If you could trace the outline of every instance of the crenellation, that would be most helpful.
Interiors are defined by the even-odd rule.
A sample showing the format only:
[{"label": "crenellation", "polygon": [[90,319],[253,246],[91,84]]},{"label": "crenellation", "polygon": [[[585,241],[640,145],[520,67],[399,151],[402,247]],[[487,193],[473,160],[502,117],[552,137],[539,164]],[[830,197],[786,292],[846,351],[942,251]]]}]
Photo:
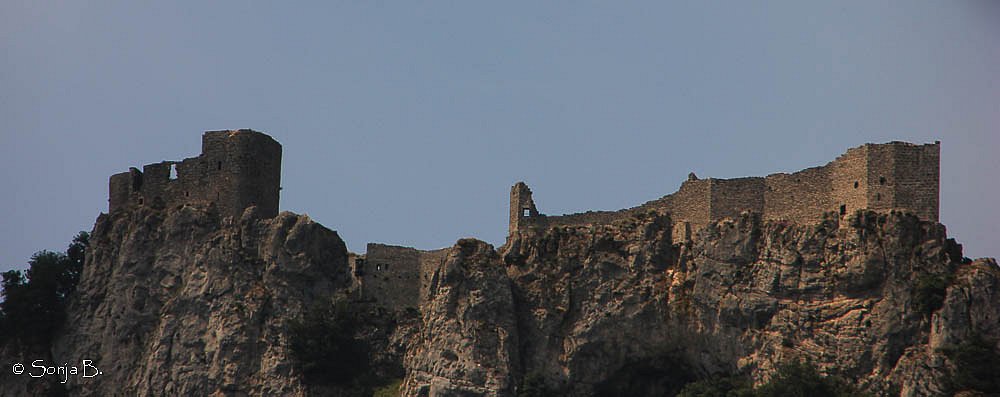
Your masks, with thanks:
[{"label": "crenellation", "polygon": [[[745,211],[761,214],[763,219],[807,223],[819,222],[829,212],[844,216],[865,209],[881,212],[898,211],[910,212],[923,219],[937,222],[939,209],[940,161],[940,142],[922,145],[900,142],[891,142],[884,144],[867,144],[849,149],[830,163],[789,174],[777,173],[762,177],[750,177],[730,179],[698,178],[692,173],[681,185],[677,192],[632,208],[616,211],[596,211],[558,216],[547,216],[537,211],[527,186],[520,182],[512,191],[512,215],[509,233],[535,227],[612,222],[640,211],[653,211],[670,214],[675,228],[674,239],[679,241],[690,235],[692,230],[724,218],[734,218]],[[530,216],[515,218],[514,203],[520,208],[530,206]]]},{"label": "crenellation", "polygon": [[178,161],[164,161],[143,166],[143,171],[131,167],[130,172],[113,175],[109,182],[109,211],[113,212],[140,206],[162,206],[193,205],[214,206],[225,216],[241,216],[246,207],[257,206],[257,216],[268,218],[277,215],[280,191],[281,145],[265,134],[250,130],[227,130],[223,131],[208,131],[202,137],[202,155]]}]

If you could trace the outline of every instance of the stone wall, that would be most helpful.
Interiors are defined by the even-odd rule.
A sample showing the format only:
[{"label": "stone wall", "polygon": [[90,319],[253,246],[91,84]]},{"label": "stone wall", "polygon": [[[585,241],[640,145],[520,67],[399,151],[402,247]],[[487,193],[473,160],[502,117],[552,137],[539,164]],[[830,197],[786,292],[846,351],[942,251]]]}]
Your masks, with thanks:
[{"label": "stone wall", "polygon": [[570,214],[558,216],[542,216],[533,221],[537,224],[543,224],[546,226],[569,226],[596,223],[609,223],[615,220],[623,218],[623,211],[590,211],[582,213]]},{"label": "stone wall", "polygon": [[867,185],[862,184],[866,189],[865,194],[866,208],[882,212],[894,209],[896,180],[894,174],[896,154],[896,145],[868,145],[867,150]]},{"label": "stone wall", "polygon": [[939,205],[939,143],[920,145],[901,142],[891,142],[886,144],[868,144],[851,149],[826,165],[807,169],[790,174],[780,173],[766,176],[729,179],[699,179],[692,173],[677,192],[632,208],[616,211],[597,211],[557,216],[547,216],[538,212],[527,186],[521,181],[512,188],[510,233],[527,227],[537,228],[563,225],[604,224],[642,212],[669,212],[675,225],[675,240],[718,219],[736,217],[743,211],[759,212],[765,219],[807,223],[819,222],[828,211],[846,215],[864,209],[886,212],[894,210],[913,213],[924,220],[937,221]]},{"label": "stone wall", "polygon": [[438,273],[433,270],[441,268],[451,251],[450,247],[431,251],[419,251],[420,258],[421,274],[419,297],[420,306],[429,300],[430,290],[440,283],[440,280],[434,280],[433,277]]},{"label": "stone wall", "polygon": [[372,303],[389,309],[400,310],[419,307],[421,303],[426,301],[431,285],[435,282],[430,278],[434,275],[433,269],[439,268],[449,253],[449,249],[426,251],[418,250],[414,248],[373,243],[368,243],[366,255],[355,255],[354,264],[354,273],[359,282],[360,297],[361,303]]},{"label": "stone wall", "polygon": [[361,295],[363,300],[367,302],[375,302],[388,308],[401,309],[418,306],[421,286],[421,269],[420,252],[414,248],[368,243],[365,257],[356,262],[356,271],[361,281]]},{"label": "stone wall", "polygon": [[843,215],[850,214],[860,209],[868,207],[867,193],[868,177],[868,145],[850,149],[825,167],[829,169],[830,175],[833,210]]},{"label": "stone wall", "polygon": [[255,204],[263,214],[277,215],[280,183],[281,145],[265,134],[249,130],[213,131],[204,133],[201,162],[193,164],[201,168],[201,174],[215,184],[223,185],[231,194],[224,191],[216,192],[215,202],[228,213],[239,213],[245,208]]},{"label": "stone wall", "polygon": [[144,165],[142,171],[132,167],[128,172],[112,175],[109,182],[109,212],[143,206],[215,205],[223,216],[240,216],[247,207],[256,206],[258,216],[266,218],[274,217],[278,212],[280,188],[281,145],[265,134],[250,130],[234,130],[230,131],[208,131],[202,137],[202,155],[180,161],[166,161]]},{"label": "stone wall", "polygon": [[664,200],[665,207],[669,209],[675,221],[686,221],[698,228],[702,227],[710,221],[711,217],[711,180],[698,180],[689,178],[689,180],[683,182],[679,190]]},{"label": "stone wall", "polygon": [[784,220],[808,222],[815,222],[821,220],[823,212],[836,211],[833,201],[829,167],[814,167],[791,174],[782,173],[769,175],[765,178],[764,207],[763,213],[768,220]]},{"label": "stone wall", "polygon": [[710,195],[711,199],[709,220],[716,220],[724,218],[736,219],[742,211],[749,211],[763,214],[765,207],[765,179],[760,177],[746,177],[748,178],[724,179],[709,179],[711,188]]},{"label": "stone wall", "polygon": [[940,186],[940,146],[938,142],[933,145],[914,145],[900,142],[894,144],[894,167],[886,173],[891,175],[892,204],[893,208],[912,212],[922,219],[938,222]]},{"label": "stone wall", "polygon": [[524,218],[538,217],[539,215],[532,198],[532,192],[524,182],[518,182],[511,188],[510,199],[510,207],[509,230],[516,230],[520,228],[522,222],[531,222],[528,220]]}]

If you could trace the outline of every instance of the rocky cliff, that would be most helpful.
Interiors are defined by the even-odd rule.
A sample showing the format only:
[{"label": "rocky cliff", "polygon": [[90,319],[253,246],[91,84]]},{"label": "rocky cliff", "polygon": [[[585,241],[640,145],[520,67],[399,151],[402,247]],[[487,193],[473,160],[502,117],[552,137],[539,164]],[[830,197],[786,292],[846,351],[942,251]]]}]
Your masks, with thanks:
[{"label": "rocky cliff", "polygon": [[220,219],[211,213],[187,206],[167,211],[146,209],[101,216],[94,227],[88,260],[63,335],[52,349],[54,358],[66,360],[94,359],[104,374],[90,379],[69,378],[71,395],[303,395],[306,391],[290,360],[285,332],[287,323],[313,302],[327,302],[350,284],[346,263],[346,247],[337,234],[304,216],[283,213],[270,220],[259,220],[249,212],[241,219]]},{"label": "rocky cliff", "polygon": [[[910,215],[863,212],[810,225],[763,222],[754,214],[710,224],[689,241],[673,241],[669,215],[641,214],[606,225],[564,226],[516,232],[498,249],[477,240],[465,239],[441,254],[441,260],[423,269],[426,291],[417,312],[380,308],[376,303],[352,301],[358,281],[348,262],[348,252],[337,234],[304,216],[287,213],[263,221],[250,210],[239,219],[221,218],[211,211],[187,206],[159,210],[144,208],[98,217],[85,268],[65,326],[50,352],[55,361],[94,359],[104,373],[91,379],[70,378],[66,388],[74,395],[319,395],[338,393],[337,389],[315,387],[305,380],[289,349],[288,324],[311,306],[347,302],[363,324],[354,337],[367,345],[373,371],[404,377],[401,390],[407,396],[515,396],[529,378],[555,395],[673,395],[689,382],[719,374],[744,374],[758,382],[766,381],[780,361],[809,360],[826,373],[848,379],[879,395],[947,395],[960,389],[954,381],[957,361],[947,351],[970,340],[987,341],[995,353],[1000,349],[1000,267],[991,259],[968,261],[941,224],[922,222]],[[27,385],[8,383],[3,394],[28,395]]]},{"label": "rocky cliff", "polygon": [[959,245],[946,237],[944,226],[897,213],[886,215],[861,212],[842,221],[834,217],[816,225],[796,226],[778,222],[763,223],[753,214],[716,223],[700,231],[694,241],[672,242],[668,216],[649,214],[606,225],[560,227],[514,233],[498,255],[484,245],[461,242],[455,249],[475,255],[453,255],[437,274],[436,294],[423,308],[426,337],[416,340],[408,354],[406,395],[512,395],[510,388],[530,376],[545,381],[549,390],[569,395],[673,395],[688,381],[719,374],[748,374],[758,382],[765,381],[780,361],[805,360],[815,363],[823,372],[851,380],[874,394],[914,396],[947,395],[961,388],[951,381],[956,370],[946,351],[973,338],[989,341],[996,353],[1000,330],[1000,270],[994,260],[963,261]]}]

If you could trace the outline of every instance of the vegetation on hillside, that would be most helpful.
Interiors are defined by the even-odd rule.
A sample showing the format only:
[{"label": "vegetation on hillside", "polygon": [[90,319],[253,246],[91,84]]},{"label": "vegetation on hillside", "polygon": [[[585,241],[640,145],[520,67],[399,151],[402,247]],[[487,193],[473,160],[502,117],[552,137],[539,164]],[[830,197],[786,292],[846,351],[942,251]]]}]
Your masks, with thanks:
[{"label": "vegetation on hillside", "polygon": [[916,310],[928,317],[943,306],[946,295],[947,288],[951,281],[949,276],[945,275],[924,274],[917,279],[914,288],[914,302]]},{"label": "vegetation on hillside", "polygon": [[346,304],[341,303],[333,305],[316,305],[306,310],[300,318],[290,322],[288,326],[288,334],[292,356],[308,383],[316,384],[331,384],[345,386],[350,384],[368,370],[368,352],[364,343],[355,338],[359,324],[356,318],[349,312]]},{"label": "vegetation on hillside", "polygon": [[939,350],[953,363],[947,381],[953,392],[966,391],[972,391],[991,394],[1000,394],[1000,353],[996,349],[997,341],[990,341],[975,333],[971,338],[957,345],[950,346]]},{"label": "vegetation on hillside", "polygon": [[811,363],[794,361],[780,365],[767,383],[753,389],[751,382],[744,377],[715,377],[691,383],[685,386],[677,397],[832,397],[853,397],[870,395],[842,379],[834,376],[823,376]]},{"label": "vegetation on hillside", "polygon": [[78,283],[82,272],[89,243],[89,233],[79,232],[65,252],[40,251],[33,255],[26,271],[12,270],[2,273],[2,289],[3,301],[0,305],[0,346],[15,341],[21,348],[36,348],[49,346],[56,330],[60,327],[65,319],[67,303]]}]

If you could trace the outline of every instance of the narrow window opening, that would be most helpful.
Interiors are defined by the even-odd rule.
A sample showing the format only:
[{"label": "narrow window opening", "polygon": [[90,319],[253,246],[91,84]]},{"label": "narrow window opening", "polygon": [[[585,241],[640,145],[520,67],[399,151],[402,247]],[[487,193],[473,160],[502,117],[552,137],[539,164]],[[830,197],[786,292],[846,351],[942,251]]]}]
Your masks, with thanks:
[{"label": "narrow window opening", "polygon": [[878,193],[876,195],[876,201],[880,201],[881,199],[881,195],[882,194]]},{"label": "narrow window opening", "polygon": [[886,183],[886,178],[884,176],[880,176],[879,181],[880,185],[885,185]]},{"label": "narrow window opening", "polygon": [[840,208],[840,215],[846,215],[847,210],[846,205],[841,205]]},{"label": "narrow window opening", "polygon": [[219,161],[217,163],[217,170],[222,170],[222,163],[223,162]]},{"label": "narrow window opening", "polygon": [[856,181],[854,183],[854,187],[856,190],[859,186],[859,183],[860,182]]},{"label": "narrow window opening", "polygon": [[138,204],[141,205],[143,205],[144,201],[143,198],[139,198],[138,200]]},{"label": "narrow window opening", "polygon": [[530,212],[530,208],[524,208],[522,211],[522,216],[525,217],[530,217],[531,213]]},{"label": "narrow window opening", "polygon": [[190,197],[190,193],[186,191],[185,193],[185,197]]},{"label": "narrow window opening", "polygon": [[170,180],[174,180],[178,177],[177,173],[176,164],[170,164],[170,168],[169,177]]}]

